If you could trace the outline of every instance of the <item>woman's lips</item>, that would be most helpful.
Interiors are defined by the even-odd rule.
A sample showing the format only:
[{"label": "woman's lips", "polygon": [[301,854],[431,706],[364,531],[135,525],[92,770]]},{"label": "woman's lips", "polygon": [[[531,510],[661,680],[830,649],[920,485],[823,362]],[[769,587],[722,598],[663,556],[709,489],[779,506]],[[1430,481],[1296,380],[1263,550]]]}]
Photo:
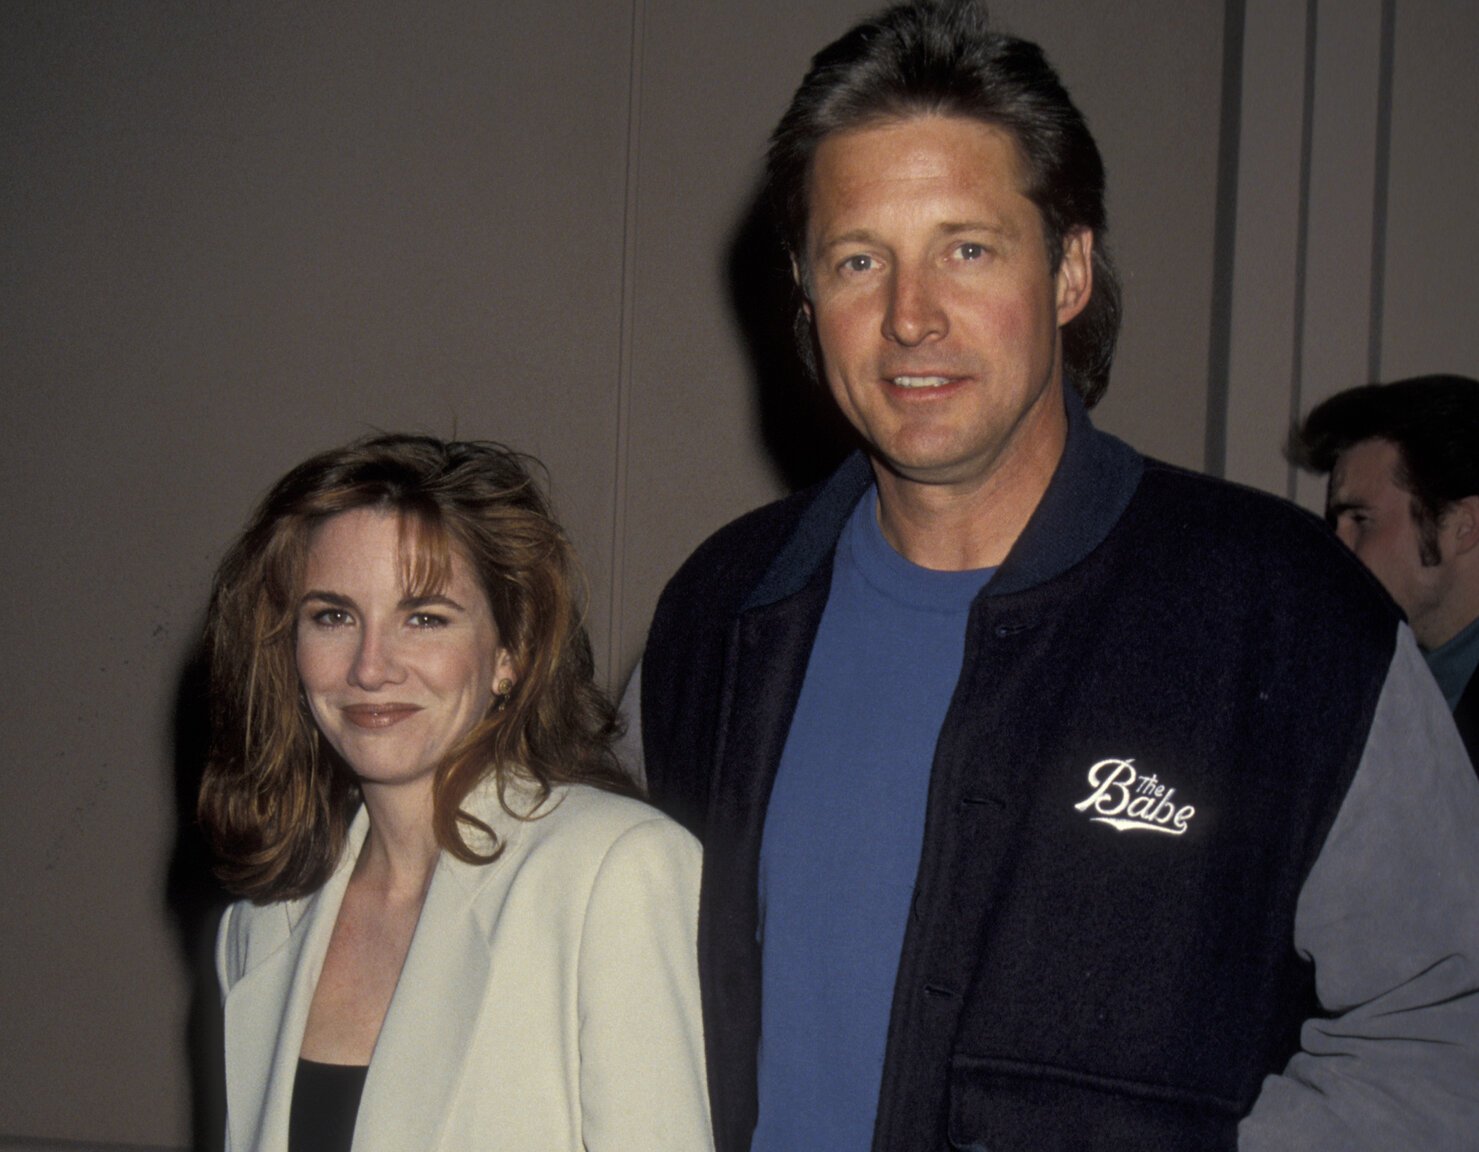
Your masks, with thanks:
[{"label": "woman's lips", "polygon": [[361,728],[374,729],[390,727],[410,717],[420,710],[419,706],[399,703],[385,704],[355,704],[342,707],[341,711],[349,722]]}]

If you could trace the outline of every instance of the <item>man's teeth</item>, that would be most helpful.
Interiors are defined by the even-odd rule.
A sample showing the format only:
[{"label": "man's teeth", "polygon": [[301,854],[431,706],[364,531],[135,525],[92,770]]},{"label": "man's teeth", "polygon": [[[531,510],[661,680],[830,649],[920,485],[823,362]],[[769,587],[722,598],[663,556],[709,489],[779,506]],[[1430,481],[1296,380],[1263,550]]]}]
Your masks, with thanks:
[{"label": "man's teeth", "polygon": [[943,386],[949,382],[947,377],[940,376],[897,376],[892,379],[892,383],[896,386],[904,388],[931,388]]}]

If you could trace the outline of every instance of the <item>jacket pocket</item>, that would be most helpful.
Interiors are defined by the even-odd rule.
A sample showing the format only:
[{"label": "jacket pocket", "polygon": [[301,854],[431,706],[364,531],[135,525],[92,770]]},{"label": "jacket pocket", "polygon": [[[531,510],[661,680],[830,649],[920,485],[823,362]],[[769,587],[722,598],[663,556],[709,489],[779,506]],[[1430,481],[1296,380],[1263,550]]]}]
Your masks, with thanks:
[{"label": "jacket pocket", "polygon": [[1175,1086],[1164,1086],[997,1058],[961,1055],[952,1060],[948,1120],[949,1148],[965,1152],[1235,1152],[1240,1108],[1229,1100]]}]

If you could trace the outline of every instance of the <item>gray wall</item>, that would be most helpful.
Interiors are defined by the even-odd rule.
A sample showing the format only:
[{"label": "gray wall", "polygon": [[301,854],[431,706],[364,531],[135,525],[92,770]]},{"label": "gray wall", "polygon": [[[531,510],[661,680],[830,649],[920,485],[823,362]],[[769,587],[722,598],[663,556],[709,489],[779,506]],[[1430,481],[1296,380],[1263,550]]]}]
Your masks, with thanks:
[{"label": "gray wall", "polygon": [[[208,1051],[210,989],[195,979],[212,896],[194,840],[179,831],[202,738],[190,664],[212,568],[263,487],[303,455],[377,427],[498,438],[541,456],[591,576],[591,627],[606,680],[618,685],[635,658],[661,581],[708,531],[819,466],[805,395],[777,349],[773,302],[779,263],[750,216],[764,138],[813,51],[873,3],[753,4],[658,0],[442,0],[429,4],[11,0],[0,8],[0,372],[6,410],[0,757],[0,972],[0,1135],[182,1146],[192,1138],[191,1036]],[[1128,316],[1115,380],[1099,420],[1150,453],[1287,492],[1297,487],[1276,450],[1291,413],[1368,372],[1479,371],[1479,343],[1462,274],[1479,244],[1473,213],[1479,168],[1463,130],[1479,94],[1464,55],[1479,19],[1462,0],[1102,4],[1000,0],[999,21],[1045,44],[1097,132],[1110,171],[1112,239],[1124,274]]]},{"label": "gray wall", "polygon": [[1479,102],[1479,83],[1469,55],[1479,33],[1479,8],[1459,0],[1245,0],[1240,96],[1231,133],[1238,150],[1222,207],[1232,226],[1228,261],[1217,268],[1228,306],[1215,315],[1209,467],[1225,476],[1290,496],[1313,510],[1322,507],[1324,480],[1295,473],[1279,451],[1291,420],[1331,393],[1362,383],[1438,371],[1479,376],[1479,326],[1475,326],[1476,297],[1463,272],[1479,254],[1479,219],[1473,209],[1479,189],[1479,159],[1470,125]]}]

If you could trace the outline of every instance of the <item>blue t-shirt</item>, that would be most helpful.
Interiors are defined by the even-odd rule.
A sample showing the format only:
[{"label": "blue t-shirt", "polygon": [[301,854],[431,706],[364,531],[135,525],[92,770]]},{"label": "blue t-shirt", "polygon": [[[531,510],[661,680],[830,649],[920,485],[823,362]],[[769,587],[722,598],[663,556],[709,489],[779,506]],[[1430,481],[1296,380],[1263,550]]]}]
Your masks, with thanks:
[{"label": "blue t-shirt", "polygon": [[1469,624],[1446,643],[1433,651],[1425,653],[1425,658],[1439,685],[1451,710],[1456,709],[1467,685],[1479,666],[1479,618]]},{"label": "blue t-shirt", "polygon": [[925,808],[936,741],[961,671],[968,608],[995,569],[943,573],[915,566],[893,550],[878,527],[876,491],[870,490],[851,515],[838,542],[830,591],[768,807],[761,852],[762,1033],[759,1058],[759,1114],[752,1152],[864,1150],[871,1145],[893,990],[922,845]]}]

